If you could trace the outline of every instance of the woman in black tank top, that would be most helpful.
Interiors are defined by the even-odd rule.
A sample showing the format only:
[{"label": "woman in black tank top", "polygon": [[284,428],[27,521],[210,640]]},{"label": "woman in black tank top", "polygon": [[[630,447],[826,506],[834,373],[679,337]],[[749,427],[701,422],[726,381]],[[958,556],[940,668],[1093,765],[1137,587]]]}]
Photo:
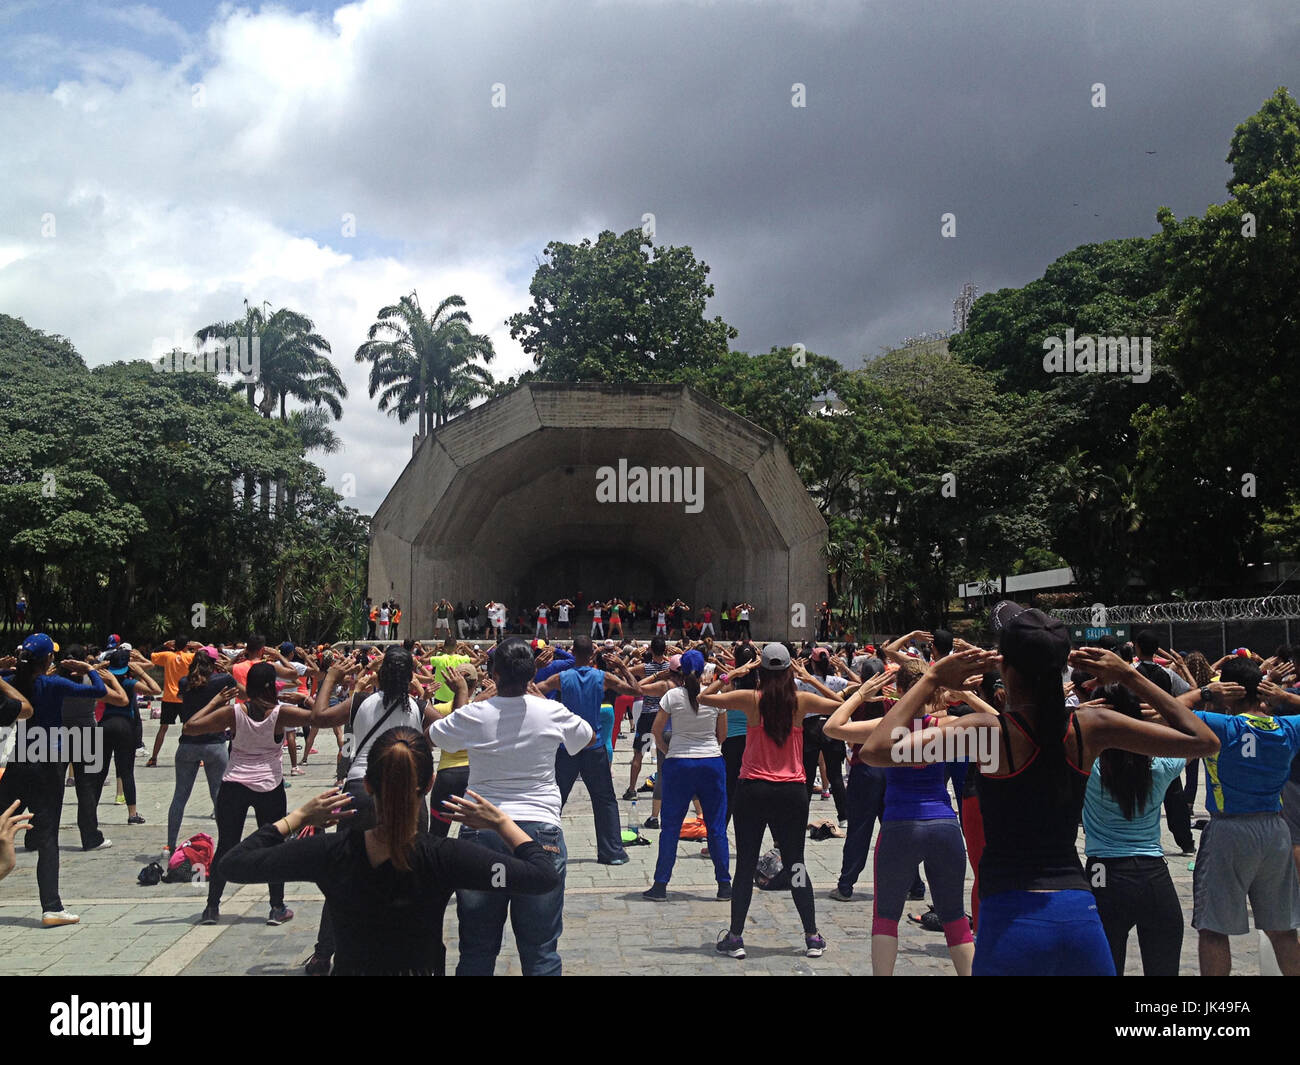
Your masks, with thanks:
[{"label": "woman in black tank top", "polygon": [[[993,609],[992,627],[999,637],[999,654],[970,648],[936,661],[893,707],[862,751],[870,765],[920,764],[961,740],[965,751],[975,747],[979,764],[978,789],[986,840],[979,871],[981,907],[973,975],[1114,975],[1113,961],[1075,845],[1089,768],[1102,749],[1118,748],[1146,754],[1192,757],[1215,753],[1219,744],[1211,731],[1189,710],[1113,653],[1092,647],[1071,652],[1068,631],[1061,621],[1006,601]],[[909,735],[905,730],[917,704],[941,688],[960,689],[1000,662],[1007,693],[1006,710],[1000,717],[985,712],[940,720],[935,726]],[[1138,721],[1104,707],[1066,708],[1061,674],[1068,662],[1107,683],[1122,683],[1159,713],[1163,721]]]}]

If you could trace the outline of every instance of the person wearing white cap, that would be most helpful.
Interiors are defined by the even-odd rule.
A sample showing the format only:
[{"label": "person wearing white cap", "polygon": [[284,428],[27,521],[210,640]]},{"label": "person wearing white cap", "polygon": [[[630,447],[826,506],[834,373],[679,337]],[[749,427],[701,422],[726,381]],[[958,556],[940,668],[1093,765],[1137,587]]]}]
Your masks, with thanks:
[{"label": "person wearing white cap", "polygon": [[809,800],[803,764],[803,718],[809,714],[829,714],[838,708],[841,702],[797,689],[789,650],[780,643],[768,643],[759,658],[731,672],[732,682],[758,667],[758,689],[720,693],[720,678],[698,697],[701,704],[745,712],[747,724],[746,743],[735,798],[736,867],[734,872],[730,927],[719,939],[715,949],[733,958],[745,958],[743,934],[764,832],[770,828],[785,870],[790,870],[790,890],[804,929],[806,956],[821,957],[828,945],[817,929],[812,885],[803,859]]}]

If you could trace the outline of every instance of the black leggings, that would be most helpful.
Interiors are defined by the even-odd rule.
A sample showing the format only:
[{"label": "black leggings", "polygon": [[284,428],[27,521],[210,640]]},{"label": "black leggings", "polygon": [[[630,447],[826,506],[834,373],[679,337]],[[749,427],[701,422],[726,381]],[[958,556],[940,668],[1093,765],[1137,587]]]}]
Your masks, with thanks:
[{"label": "black leggings", "polygon": [[110,758],[116,765],[116,775],[122,779],[122,793],[128,806],[137,805],[137,794],[134,773],[134,767],[137,744],[133,720],[124,716],[105,714],[102,723],[102,738],[106,754],[103,770],[103,781],[110,780]]},{"label": "black leggings", "polygon": [[464,796],[469,780],[469,766],[464,766],[438,770],[434,778],[430,801],[429,831],[432,836],[445,838],[448,834],[451,824],[442,805],[443,801],[452,796]]},{"label": "black leggings", "polygon": [[746,744],[746,734],[732,737],[728,737],[722,742],[721,747],[725,767],[727,808],[725,824],[730,824],[734,809],[735,793]]},{"label": "black leggings", "polygon": [[1164,809],[1168,826],[1177,844],[1185,854],[1195,850],[1195,841],[1192,833],[1190,811],[1185,798],[1181,780],[1176,777],[1169,784],[1164,799]]},{"label": "black leggings", "polygon": [[1098,912],[1110,947],[1117,975],[1124,975],[1128,933],[1136,926],[1144,976],[1177,976],[1185,925],[1183,912],[1165,858],[1152,856],[1134,856],[1118,858],[1087,858],[1087,874],[1093,890]]},{"label": "black leggings", "polygon": [[[248,811],[253,810],[258,828],[284,817],[287,809],[286,795],[283,782],[269,792],[259,792],[229,780],[223,780],[217,796],[216,813],[218,840],[212,868],[209,875],[208,906],[219,906],[226,881],[221,874],[221,858],[241,841]],[[270,902],[272,909],[284,906],[284,883],[269,883]]]},{"label": "black leggings", "polygon": [[824,754],[828,780],[822,781],[832,792],[837,814],[837,820],[845,820],[847,816],[847,795],[843,777],[843,764],[846,750],[843,742],[824,736],[823,730],[826,718],[820,717],[805,717],[803,723],[803,760],[807,790],[810,797],[814,793],[819,754]]},{"label": "black leggings", "polygon": [[896,935],[909,892],[916,878],[918,866],[923,862],[930,885],[935,912],[944,925],[962,920],[965,914],[964,884],[966,867],[966,851],[960,827],[955,817],[929,820],[884,820],[881,824],[876,848],[873,884],[874,895],[873,934]]},{"label": "black leggings", "polygon": [[754,886],[754,879],[765,829],[770,829],[781,858],[783,869],[791,874],[791,894],[807,936],[817,934],[813,889],[804,858],[809,796],[805,784],[797,781],[781,783],[742,778],[736,786],[734,815],[736,848],[736,860],[731,908],[731,934],[742,937]]}]

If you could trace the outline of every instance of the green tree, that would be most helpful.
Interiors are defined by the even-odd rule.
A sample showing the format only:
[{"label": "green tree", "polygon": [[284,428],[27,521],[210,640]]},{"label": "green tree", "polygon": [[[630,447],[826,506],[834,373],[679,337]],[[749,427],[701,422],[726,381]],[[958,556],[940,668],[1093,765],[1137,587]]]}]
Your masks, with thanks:
[{"label": "green tree", "polygon": [[426,317],[415,291],[393,304],[382,308],[365,341],[355,352],[356,362],[370,362],[369,397],[379,396],[379,410],[395,414],[403,425],[416,414],[419,438],[493,393],[494,378],[486,367],[496,355],[489,337],[471,332],[472,320],[460,295],[447,297]]},{"label": "green tree", "polygon": [[695,259],[690,247],[654,247],[652,257],[639,228],[617,235],[610,230],[576,244],[550,242],[530,284],[531,307],[507,319],[511,334],[533,358],[538,379],[569,382],[674,381],[685,371],[705,371],[712,361],[726,357],[728,342],[739,334],[719,317],[705,319],[705,306],[715,292],[707,280],[709,266]]}]

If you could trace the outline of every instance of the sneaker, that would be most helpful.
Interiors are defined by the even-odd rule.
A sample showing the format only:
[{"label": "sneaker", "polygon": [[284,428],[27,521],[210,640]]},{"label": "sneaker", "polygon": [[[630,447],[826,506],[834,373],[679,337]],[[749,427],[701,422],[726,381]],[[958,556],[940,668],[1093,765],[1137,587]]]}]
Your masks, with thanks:
[{"label": "sneaker", "polygon": [[71,913],[65,909],[57,911],[45,911],[42,916],[42,927],[57,927],[79,923],[80,917]]},{"label": "sneaker", "polygon": [[636,791],[630,787],[622,794],[622,800],[627,801],[633,801],[636,797]]},{"label": "sneaker", "polygon": [[83,848],[87,851],[92,851],[105,850],[111,848],[112,844],[111,840],[104,838],[100,843],[92,847]]},{"label": "sneaker", "polygon": [[284,906],[272,907],[266,923],[271,926],[278,926],[286,923],[292,919],[294,915],[293,911]]},{"label": "sneaker", "polygon": [[1187,867],[1188,871],[1194,871],[1196,864],[1195,857],[1190,862],[1189,860]]},{"label": "sneaker", "polygon": [[124,795],[120,794],[115,797],[115,805],[125,805],[126,801]]},{"label": "sneaker", "polygon": [[848,820],[845,818],[843,818],[838,821],[838,828],[848,828]]},{"label": "sneaker", "polygon": [[219,907],[209,905],[203,910],[200,921],[200,925],[215,925],[219,923],[220,916]]},{"label": "sneaker", "polygon": [[312,747],[307,753],[310,755],[315,755],[319,753],[318,749]]},{"label": "sneaker", "polygon": [[660,882],[656,882],[648,889],[642,893],[642,898],[651,901],[666,901],[667,897],[666,890],[666,884]]},{"label": "sneaker", "polygon": [[290,773],[291,776],[298,776],[306,774],[306,769],[300,765],[291,768]]},{"label": "sneaker", "polygon": [[650,829],[660,829],[660,819],[656,816],[652,815],[645,820],[643,827]]},{"label": "sneaker", "polygon": [[137,814],[128,817],[128,825],[142,825],[146,823],[142,815]]},{"label": "sneaker", "polygon": [[734,935],[727,931],[720,933],[715,946],[717,952],[739,960],[746,957],[743,937]]},{"label": "sneaker", "polygon": [[821,801],[828,801],[831,797],[831,792],[828,790],[823,790],[821,793]]},{"label": "sneaker", "polygon": [[853,896],[851,892],[844,892],[837,886],[828,893],[828,897],[833,900],[843,902],[852,901]]},{"label": "sneaker", "polygon": [[805,957],[815,958],[823,955],[827,947],[826,940],[819,934],[815,934],[811,936],[805,936]]},{"label": "sneaker", "polygon": [[720,901],[728,901],[732,899],[733,895],[732,886],[730,882],[719,882],[717,888],[716,899]]},{"label": "sneaker", "polygon": [[611,866],[621,866],[629,863],[629,859],[626,854],[622,856],[608,861],[601,860],[598,864],[603,864]]},{"label": "sneaker", "polygon": [[316,951],[309,958],[305,964],[305,974],[309,976],[328,976],[332,967],[332,962],[329,956]]}]

